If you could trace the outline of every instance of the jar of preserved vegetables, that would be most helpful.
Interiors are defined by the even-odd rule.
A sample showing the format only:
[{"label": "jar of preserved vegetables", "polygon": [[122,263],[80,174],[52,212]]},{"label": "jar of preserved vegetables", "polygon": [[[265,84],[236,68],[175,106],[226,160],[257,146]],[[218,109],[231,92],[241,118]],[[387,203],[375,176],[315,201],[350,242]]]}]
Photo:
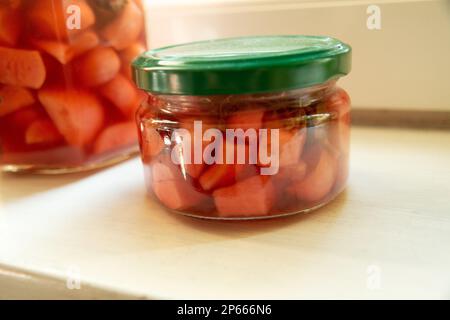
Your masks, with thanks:
[{"label": "jar of preserved vegetables", "polygon": [[45,173],[64,173],[101,167],[127,158],[138,151],[137,132],[134,121],[134,113],[144,97],[131,80],[131,61],[145,50],[144,10],[140,0],[116,0],[112,1],[98,0],[0,0],[0,170],[17,172],[26,171]]},{"label": "jar of preserved vegetables", "polygon": [[348,175],[350,120],[350,100],[348,94],[336,85],[338,79],[350,72],[351,50],[349,46],[333,38],[309,36],[268,36],[225,39],[193,43],[158,49],[143,54],[134,62],[135,82],[148,96],[137,113],[142,157],[149,194],[167,208],[189,216],[216,219],[250,219],[274,217],[309,211],[328,203],[344,189]]}]

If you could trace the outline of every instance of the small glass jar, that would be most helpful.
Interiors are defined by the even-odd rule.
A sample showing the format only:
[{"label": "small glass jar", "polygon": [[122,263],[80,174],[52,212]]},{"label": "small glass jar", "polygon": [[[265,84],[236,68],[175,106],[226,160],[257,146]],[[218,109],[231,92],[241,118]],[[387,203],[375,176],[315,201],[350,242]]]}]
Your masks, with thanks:
[{"label": "small glass jar", "polygon": [[337,79],[350,71],[351,48],[336,39],[325,37],[299,36],[235,38],[194,43],[153,50],[142,55],[134,62],[135,80],[139,87],[148,93],[148,97],[137,113],[142,158],[149,194],[168,209],[190,216],[215,219],[249,219],[275,217],[313,210],[327,203],[338,195],[345,187],[348,174],[350,122],[350,98],[344,90],[336,86]]},{"label": "small glass jar", "polygon": [[0,171],[16,172],[63,173],[93,169],[118,162],[138,153],[138,137],[133,115],[145,97],[134,85],[131,75],[131,61],[145,50],[144,11],[140,0],[121,0],[115,1],[93,0],[8,0],[0,2]]}]

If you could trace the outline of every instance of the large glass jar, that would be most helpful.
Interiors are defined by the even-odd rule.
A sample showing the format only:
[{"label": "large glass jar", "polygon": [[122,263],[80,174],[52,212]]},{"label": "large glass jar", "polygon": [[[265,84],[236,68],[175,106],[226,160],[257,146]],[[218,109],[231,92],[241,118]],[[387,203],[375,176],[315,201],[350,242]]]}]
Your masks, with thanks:
[{"label": "large glass jar", "polygon": [[131,61],[145,49],[144,11],[140,0],[0,0],[0,171],[54,173],[61,173],[86,170],[108,165],[127,158],[138,151],[137,132],[134,121],[134,114],[144,97],[131,80]]},{"label": "large glass jar", "polygon": [[238,38],[188,44],[151,51],[144,54],[134,63],[136,78],[139,87],[147,91],[148,97],[139,110],[136,118],[140,131],[141,152],[149,194],[168,209],[190,216],[217,219],[248,219],[273,217],[309,211],[327,203],[338,195],[345,187],[348,174],[350,121],[350,100],[348,94],[336,85],[337,78],[350,72],[350,47],[335,39],[324,37],[287,36],[283,37],[264,37]]}]

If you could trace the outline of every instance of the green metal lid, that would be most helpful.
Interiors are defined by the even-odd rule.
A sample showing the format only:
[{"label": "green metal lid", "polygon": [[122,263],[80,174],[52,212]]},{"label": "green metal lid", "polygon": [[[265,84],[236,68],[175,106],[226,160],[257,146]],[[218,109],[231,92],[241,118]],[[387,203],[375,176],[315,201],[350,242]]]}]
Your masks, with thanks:
[{"label": "green metal lid", "polygon": [[135,81],[139,88],[153,93],[195,95],[238,94],[272,92],[312,86],[348,74],[351,68],[351,47],[336,39],[322,36],[299,36],[264,36],[233,38],[196,42],[166,47],[146,52],[136,59],[133,63]]}]

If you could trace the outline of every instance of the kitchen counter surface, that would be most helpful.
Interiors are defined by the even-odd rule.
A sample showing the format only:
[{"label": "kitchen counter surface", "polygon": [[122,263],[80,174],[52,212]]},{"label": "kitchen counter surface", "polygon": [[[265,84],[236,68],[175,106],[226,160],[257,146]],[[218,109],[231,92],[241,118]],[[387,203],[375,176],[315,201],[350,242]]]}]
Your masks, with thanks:
[{"label": "kitchen counter surface", "polygon": [[97,173],[55,176],[0,175],[0,298],[223,298],[450,298],[450,131],[422,131],[356,127],[353,131],[351,176],[347,190],[332,203],[311,214],[272,220],[239,223],[196,220],[168,213],[145,197],[142,169],[138,158]]}]

